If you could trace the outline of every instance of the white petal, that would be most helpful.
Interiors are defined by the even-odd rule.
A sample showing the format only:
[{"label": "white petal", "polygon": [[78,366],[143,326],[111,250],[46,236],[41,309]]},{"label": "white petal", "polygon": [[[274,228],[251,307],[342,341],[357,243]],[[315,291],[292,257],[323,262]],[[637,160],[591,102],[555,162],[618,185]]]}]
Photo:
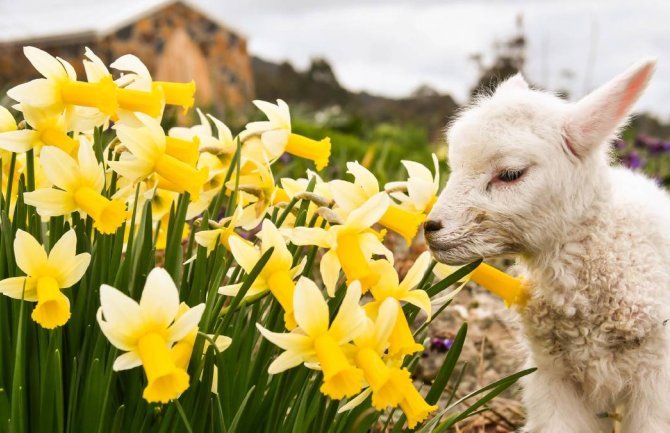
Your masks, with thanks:
[{"label": "white petal", "polygon": [[30,46],[26,46],[23,50],[26,57],[39,73],[47,79],[56,80],[68,79],[67,74],[62,64],[57,59],[46,52],[37,48]]},{"label": "white petal", "polygon": [[417,286],[422,279],[429,266],[430,266],[431,260],[430,251],[425,251],[417,258],[412,266],[408,271],[403,280],[399,285],[399,288],[408,291]]},{"label": "white petal", "polygon": [[290,242],[296,245],[315,245],[324,248],[330,248],[331,246],[329,240],[328,232],[321,228],[315,228],[297,227],[290,229],[285,229],[281,230],[281,233],[288,238]]},{"label": "white petal", "polygon": [[52,146],[46,146],[41,150],[40,161],[45,174],[49,181],[60,188],[67,191],[73,191],[76,187],[78,183],[79,168],[76,161],[64,151],[59,148]]},{"label": "white petal", "polygon": [[277,374],[297,366],[304,362],[304,358],[300,354],[296,352],[287,351],[280,354],[270,365],[268,369],[268,374]]},{"label": "white petal", "polygon": [[130,351],[118,356],[115,360],[113,364],[113,371],[119,371],[131,369],[142,365],[141,359],[137,353],[133,351]]},{"label": "white petal", "polygon": [[181,340],[183,338],[195,329],[196,329],[202,317],[205,308],[205,304],[201,303],[189,309],[188,311],[181,315],[169,329],[170,336],[169,339],[169,343]]},{"label": "white petal", "polygon": [[134,349],[136,342],[132,336],[135,330],[130,328],[127,324],[117,324],[111,323],[103,319],[103,307],[100,307],[96,314],[96,318],[102,332],[112,345],[123,351],[129,351]]},{"label": "white petal", "polygon": [[396,323],[400,306],[397,300],[393,298],[386,298],[382,303],[379,309],[377,317],[375,321],[374,328],[375,349],[380,353],[384,352],[388,345],[389,339]]},{"label": "white petal", "polygon": [[147,80],[151,80],[151,76],[149,71],[145,65],[135,56],[130,54],[127,54],[120,57],[109,65],[114,69],[125,72],[130,72],[134,73]]},{"label": "white petal", "polygon": [[29,104],[38,107],[49,108],[53,110],[53,106],[62,103],[58,89],[53,83],[46,79],[37,79],[15,86],[7,91],[8,96],[18,102]]},{"label": "white petal", "polygon": [[309,335],[316,336],[323,334],[328,329],[329,321],[329,310],[321,292],[313,281],[305,277],[301,277],[297,282],[294,293],[294,313],[297,324]]},{"label": "white petal", "polygon": [[130,329],[137,329],[142,323],[139,306],[136,301],[113,287],[103,284],[100,288],[100,312],[104,315],[105,321],[113,325]]},{"label": "white petal", "polygon": [[356,338],[364,328],[367,317],[364,310],[359,304],[361,296],[361,287],[360,282],[356,280],[349,285],[343,301],[337,315],[334,319],[329,332],[341,345]]},{"label": "white petal", "polygon": [[178,290],[169,273],[164,268],[153,268],[148,275],[139,304],[141,313],[144,320],[154,323],[166,328],[174,321],[179,308],[179,297]]},{"label": "white petal", "polygon": [[4,295],[14,299],[22,299],[33,302],[37,301],[36,292],[36,287],[32,280],[25,277],[11,277],[0,281],[0,293],[4,294]]},{"label": "white petal", "polygon": [[372,394],[372,390],[368,387],[360,393],[338,409],[338,413],[342,413],[351,410],[355,408],[361,404]]},{"label": "white petal", "polygon": [[371,226],[378,221],[385,213],[390,203],[390,199],[384,191],[375,195],[368,200],[360,207],[349,214],[345,223],[346,227],[352,230],[362,230]]},{"label": "white petal", "polygon": [[267,340],[284,350],[302,353],[308,353],[312,348],[312,339],[305,335],[294,332],[288,333],[276,333],[268,330],[261,325],[257,323],[256,327]]},{"label": "white petal", "polygon": [[73,197],[73,193],[68,192],[51,188],[42,188],[30,192],[24,193],[24,202],[28,205],[36,207],[38,213],[45,218],[56,216],[66,215],[76,210],[77,206],[74,201]]},{"label": "white petal", "polygon": [[15,131],[17,128],[16,120],[9,110],[3,106],[0,106],[0,132]]},{"label": "white petal", "polygon": [[379,192],[379,183],[375,176],[367,169],[358,163],[356,162],[348,162],[347,164],[348,172],[352,174],[355,178],[355,182],[364,192],[367,197],[370,197]]},{"label": "white petal", "polygon": [[39,131],[25,129],[23,130],[9,131],[0,133],[0,149],[6,150],[10,152],[19,153],[23,153],[35,147],[36,144],[40,142]]}]

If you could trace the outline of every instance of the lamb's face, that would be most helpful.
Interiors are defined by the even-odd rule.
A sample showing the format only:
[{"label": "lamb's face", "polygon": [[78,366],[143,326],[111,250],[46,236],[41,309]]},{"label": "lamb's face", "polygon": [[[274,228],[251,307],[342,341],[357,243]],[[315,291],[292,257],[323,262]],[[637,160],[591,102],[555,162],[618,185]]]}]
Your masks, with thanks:
[{"label": "lamb's face", "polygon": [[461,115],[448,131],[449,163],[451,170],[448,182],[429,216],[425,228],[426,239],[436,259],[449,264],[464,264],[480,258],[525,253],[546,236],[553,219],[559,218],[565,204],[562,197],[570,196],[571,178],[574,167],[569,158],[575,158],[563,144],[562,129],[566,103],[551,95],[530,90],[519,76],[517,81],[511,80],[499,88],[493,96],[480,102]]}]

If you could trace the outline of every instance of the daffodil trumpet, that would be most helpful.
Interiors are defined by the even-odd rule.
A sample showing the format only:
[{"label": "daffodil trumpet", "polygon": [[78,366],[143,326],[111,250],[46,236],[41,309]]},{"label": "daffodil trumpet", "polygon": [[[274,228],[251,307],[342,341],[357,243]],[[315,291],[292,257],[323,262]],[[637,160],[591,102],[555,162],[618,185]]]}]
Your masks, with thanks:
[{"label": "daffodil trumpet", "polygon": [[110,75],[94,83],[84,82],[69,80],[64,80],[60,86],[61,98],[64,104],[95,108],[108,115],[112,115],[116,112],[118,105],[116,96],[117,86]]},{"label": "daffodil trumpet", "polygon": [[404,388],[404,382],[408,380],[411,382],[409,372],[395,368],[388,367],[377,352],[370,348],[363,348],[357,352],[355,359],[356,366],[363,371],[364,377],[369,386],[372,391],[372,404],[376,409],[381,410],[399,405],[403,398]]},{"label": "daffodil trumpet", "polygon": [[37,279],[36,289],[37,297],[37,304],[31,315],[32,319],[46,329],[53,329],[66,323],[71,316],[69,299],[62,293],[55,278],[48,276],[44,276]]},{"label": "daffodil trumpet", "polygon": [[57,147],[71,155],[75,153],[78,147],[78,142],[61,129],[56,127],[47,127],[40,131],[40,138],[43,143]]},{"label": "daffodil trumpet", "polygon": [[424,421],[432,411],[437,410],[438,406],[428,404],[409,380],[409,383],[404,383],[404,387],[403,398],[400,403],[400,407],[406,416],[409,429],[416,427],[415,426],[419,423]]},{"label": "daffodil trumpet", "polygon": [[413,212],[406,210],[395,204],[390,204],[386,212],[379,221],[380,224],[389,229],[401,235],[406,241],[408,245],[410,245],[417,232],[420,225],[424,222],[426,218],[425,214],[418,212]]},{"label": "daffodil trumpet", "polygon": [[155,172],[162,178],[166,180],[163,184],[166,188],[179,193],[188,192],[193,200],[198,200],[199,196],[204,184],[207,180],[209,171],[207,167],[204,167],[199,170],[172,156],[166,153],[161,155],[155,160],[154,167]]},{"label": "daffodil trumpet", "polygon": [[371,270],[369,262],[362,250],[359,238],[357,233],[344,233],[337,237],[336,253],[349,284],[355,280],[360,281],[364,292],[378,280],[379,275]]},{"label": "daffodil trumpet", "polygon": [[320,390],[325,394],[336,400],[352,396],[359,392],[362,387],[363,381],[363,372],[350,363],[337,341],[330,334],[326,333],[315,339],[314,344],[316,355],[324,375],[324,380]]},{"label": "daffodil trumpet", "polygon": [[328,165],[331,152],[331,145],[330,138],[327,137],[318,141],[291,132],[288,136],[285,150],[286,152],[296,156],[314,161],[317,170],[321,170]]},{"label": "daffodil trumpet", "polygon": [[132,112],[139,112],[144,113],[152,117],[159,117],[163,111],[164,97],[160,87],[152,87],[150,92],[120,87],[117,90],[118,108]]},{"label": "daffodil trumpet", "polygon": [[167,136],[165,138],[165,153],[191,166],[195,166],[197,164],[199,156],[199,145],[200,141],[198,137],[194,136],[192,140],[188,140]]},{"label": "daffodil trumpet", "polygon": [[143,393],[143,397],[149,402],[153,402],[168,403],[172,398],[170,397],[179,395],[185,391],[189,385],[189,376],[184,370],[177,367],[173,361],[165,339],[158,332],[150,332],[140,338],[137,345],[139,356],[148,379],[148,384]]},{"label": "daffodil trumpet", "polygon": [[125,204],[122,200],[111,200],[103,196],[92,188],[85,186],[77,189],[74,193],[74,200],[77,206],[90,216],[94,221],[95,228],[104,234],[113,234],[128,217]]},{"label": "daffodil trumpet", "polygon": [[195,102],[194,96],[196,89],[195,81],[193,80],[187,83],[166,82],[160,81],[156,81],[152,83],[152,88],[160,88],[164,94],[166,104],[181,106],[185,113],[191,108],[192,108]]},{"label": "daffodil trumpet", "polygon": [[506,306],[518,305],[522,307],[526,304],[528,298],[528,294],[522,280],[511,276],[485,263],[481,263],[470,275],[470,279],[481,286],[500,297],[504,300]]}]

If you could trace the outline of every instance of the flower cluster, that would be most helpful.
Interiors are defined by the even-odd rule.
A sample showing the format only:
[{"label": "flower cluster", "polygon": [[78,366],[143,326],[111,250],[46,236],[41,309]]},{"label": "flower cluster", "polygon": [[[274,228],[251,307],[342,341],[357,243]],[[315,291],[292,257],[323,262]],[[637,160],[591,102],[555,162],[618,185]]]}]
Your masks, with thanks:
[{"label": "flower cluster", "polygon": [[[412,161],[403,161],[408,179],[382,185],[365,166],[353,161],[346,165],[353,179],[325,181],[312,170],[303,178],[274,180],[273,166],[286,153],[313,161],[317,172],[328,165],[331,152],[330,139],[315,140],[293,133],[289,108],[285,103],[253,102],[268,119],[250,123],[236,136],[221,120],[197,110],[199,125],[164,129],[160,124],[168,104],[190,109],[194,103],[195,83],[156,82],[138,58],[127,54],[110,64],[116,75],[88,48],[84,57],[85,80],[79,80],[71,64],[36,48],[26,47],[24,53],[42,77],[8,90],[23,120],[17,123],[10,110],[0,107],[0,158],[2,165],[2,207],[27,206],[37,217],[33,219],[23,210],[13,213],[14,222],[31,230],[16,230],[13,251],[17,275],[0,281],[0,293],[36,304],[31,318],[45,329],[65,326],[73,315],[67,289],[98,274],[110,256],[164,249],[166,268],[140,269],[138,258],[128,267],[144,289],[107,283],[79,286],[100,295],[96,319],[103,334],[121,353],[112,364],[115,372],[141,366],[147,375],[143,396],[149,402],[168,403],[189,389],[189,365],[195,348],[220,352],[232,344],[230,338],[222,335],[217,320],[240,306],[270,295],[284,314],[278,329],[257,324],[259,332],[284,351],[268,366],[273,375],[301,364],[322,372],[320,391],[334,400],[349,399],[339,410],[348,411],[368,399],[377,410],[400,407],[412,429],[438,407],[425,401],[412,382],[407,360],[424,349],[409,325],[420,310],[431,320],[431,300],[425,289],[444,268],[435,265],[426,251],[401,280],[394,267],[394,255],[382,242],[390,230],[411,243],[435,201],[439,185],[437,158],[432,170]],[[194,262],[225,270],[213,291],[184,295],[184,281],[178,289],[180,268]],[[519,282],[482,266],[471,275],[474,280],[503,288],[498,292],[511,304],[523,300]],[[196,255],[180,262],[186,239]],[[92,261],[99,263],[96,273],[87,271]],[[122,242],[119,248],[104,249],[115,240]],[[310,271],[316,262],[320,272]]]}]

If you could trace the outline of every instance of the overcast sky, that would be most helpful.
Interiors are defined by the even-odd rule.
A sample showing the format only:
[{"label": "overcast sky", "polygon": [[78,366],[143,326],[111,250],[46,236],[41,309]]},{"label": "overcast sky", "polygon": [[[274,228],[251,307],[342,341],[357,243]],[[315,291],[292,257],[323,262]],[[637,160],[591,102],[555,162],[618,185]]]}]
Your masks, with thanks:
[{"label": "overcast sky", "polygon": [[[514,1],[350,0],[227,0],[216,2],[209,0],[194,0],[247,35],[252,53],[271,60],[289,60],[300,67],[305,67],[313,56],[322,56],[330,60],[340,81],[347,87],[395,96],[406,95],[423,83],[453,94],[460,101],[464,101],[477,76],[477,67],[467,58],[473,53],[491,54],[493,41],[515,33],[515,16],[522,12],[529,44],[526,74],[529,80],[551,89],[567,88],[577,98],[639,59],[648,56],[658,57],[659,63],[656,76],[637,107],[652,110],[670,121],[670,0],[611,0],[589,1],[574,0]],[[575,74],[571,80],[564,77],[565,69]]]},{"label": "overcast sky", "polygon": [[[303,69],[315,55],[325,57],[331,62],[340,81],[349,88],[393,96],[405,96],[424,83],[453,95],[462,103],[478,76],[477,66],[467,58],[474,53],[492,54],[492,43],[514,33],[516,16],[522,12],[529,45],[526,72],[528,80],[553,90],[569,89],[574,98],[602,83],[640,58],[653,55],[659,59],[657,73],[637,108],[654,112],[670,121],[670,0],[396,0],[188,0],[248,37],[250,52],[274,61],[289,60]],[[100,30],[131,18],[163,0],[0,0],[0,41],[48,34],[87,30]],[[572,79],[565,79],[566,69],[574,74]]]}]

